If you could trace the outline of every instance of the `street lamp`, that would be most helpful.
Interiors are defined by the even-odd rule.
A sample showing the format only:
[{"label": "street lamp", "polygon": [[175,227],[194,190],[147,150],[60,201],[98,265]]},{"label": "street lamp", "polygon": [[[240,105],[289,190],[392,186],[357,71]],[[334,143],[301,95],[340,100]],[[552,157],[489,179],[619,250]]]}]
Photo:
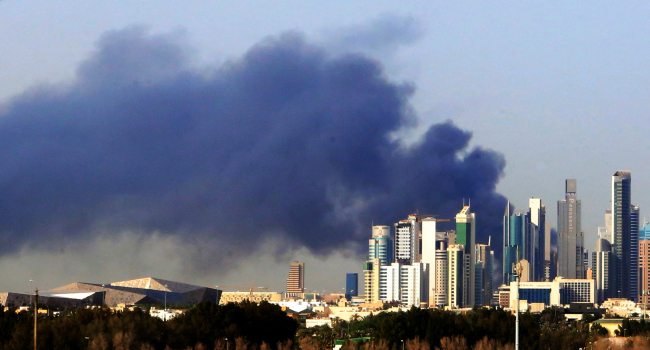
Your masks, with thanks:
[{"label": "street lamp", "polygon": [[31,291],[33,288],[33,279],[31,279],[29,280],[30,284],[30,306],[32,303],[32,296]]},{"label": "street lamp", "polygon": [[404,340],[401,340],[402,346],[402,350],[404,350]]},{"label": "street lamp", "polygon": [[88,340],[88,348],[90,348],[90,338],[89,337],[85,337],[86,340]]},{"label": "street lamp", "polygon": [[227,350],[229,349],[229,347],[228,338],[225,338],[227,345]]},{"label": "street lamp", "polygon": [[165,289],[165,301],[164,306],[165,304],[164,309],[164,319],[166,322],[167,316],[167,308],[166,301],[167,291],[168,285],[166,284],[164,285]]},{"label": "street lamp", "polygon": [[[103,293],[103,298],[102,307],[104,306],[105,302],[106,290],[104,290]],[[102,284],[102,288],[106,287],[105,286],[105,284]]]},{"label": "street lamp", "polygon": [[[515,350],[519,350],[519,287],[520,277],[523,269],[520,263],[517,263],[513,268],[513,276],[515,277],[516,281],[515,295],[516,311],[515,346]],[[512,293],[512,288],[510,292]]]}]

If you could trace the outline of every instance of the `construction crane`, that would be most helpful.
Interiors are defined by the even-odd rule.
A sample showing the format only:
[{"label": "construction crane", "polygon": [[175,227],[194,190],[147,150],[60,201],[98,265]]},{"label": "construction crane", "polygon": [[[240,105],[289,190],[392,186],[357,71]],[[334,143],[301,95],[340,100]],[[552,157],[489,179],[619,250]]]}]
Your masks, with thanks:
[{"label": "construction crane", "polygon": [[250,293],[249,300],[253,301],[253,293],[254,289],[263,290],[268,290],[268,287],[255,287],[254,284],[256,282],[251,282],[253,283],[249,286],[251,287],[245,286],[228,286],[218,285],[215,287],[220,288],[239,289],[250,289]]}]

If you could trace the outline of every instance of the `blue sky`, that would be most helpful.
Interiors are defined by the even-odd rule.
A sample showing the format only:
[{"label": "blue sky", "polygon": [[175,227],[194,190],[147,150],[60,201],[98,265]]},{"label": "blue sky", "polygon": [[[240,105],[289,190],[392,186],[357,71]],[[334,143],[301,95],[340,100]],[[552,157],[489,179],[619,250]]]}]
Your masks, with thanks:
[{"label": "blue sky", "polygon": [[[153,33],[177,32],[194,52],[196,67],[220,64],[238,57],[263,38],[291,30],[303,32],[309,40],[326,46],[334,40],[339,46],[362,52],[382,62],[390,79],[413,83],[417,90],[411,101],[421,125],[417,130],[406,130],[398,134],[406,144],[414,143],[430,124],[450,119],[460,127],[473,132],[472,144],[503,153],[507,162],[506,172],[497,189],[522,210],[529,196],[541,197],[547,208],[549,221],[555,226],[556,201],[562,198],[564,178],[578,178],[578,196],[582,199],[583,225],[588,249],[593,249],[596,227],[604,224],[603,212],[609,205],[611,175],[618,169],[632,170],[633,202],[640,205],[642,217],[650,204],[650,173],[645,157],[650,149],[646,125],[650,108],[650,6],[647,2],[580,1],[564,2],[460,1],[437,3],[422,1],[281,1],[195,1],[182,4],[170,1],[108,2],[64,1],[53,2],[3,0],[0,5],[0,101],[6,101],[38,84],[65,84],[73,79],[77,66],[93,52],[96,42],[103,33],[135,25],[148,26]],[[383,20],[403,23],[404,34],[391,39],[390,33],[380,32],[374,37],[367,30]],[[322,262],[333,267],[356,262],[341,255]],[[23,258],[17,255],[4,264],[15,264],[31,254],[26,251]],[[358,42],[351,33],[368,35]],[[329,288],[326,282],[313,288]]]}]

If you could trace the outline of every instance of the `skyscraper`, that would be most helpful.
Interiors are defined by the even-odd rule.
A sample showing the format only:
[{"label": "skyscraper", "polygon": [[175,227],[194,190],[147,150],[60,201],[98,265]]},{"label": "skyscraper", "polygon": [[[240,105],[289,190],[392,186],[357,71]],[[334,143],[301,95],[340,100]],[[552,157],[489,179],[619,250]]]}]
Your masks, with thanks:
[{"label": "skyscraper", "polygon": [[475,251],[476,249],[476,288],[476,303],[480,305],[490,305],[490,301],[492,297],[493,282],[492,284],[493,276],[493,255],[489,244],[476,244]]},{"label": "skyscraper", "polygon": [[464,293],[463,288],[463,276],[464,254],[464,246],[459,244],[454,244],[447,247],[448,257],[448,298],[447,305],[453,308],[461,307],[463,302],[462,299]]},{"label": "skyscraper", "polygon": [[504,215],[503,228],[503,242],[504,246],[503,251],[503,284],[508,285],[512,280],[513,272],[513,268],[520,260],[527,259],[525,245],[526,247],[526,228],[528,224],[527,215],[517,214],[511,215],[511,209],[510,202],[508,202]]},{"label": "skyscraper", "polygon": [[390,226],[380,225],[372,226],[372,237],[369,241],[369,261],[375,258],[379,258],[381,265],[387,265],[392,263],[392,250],[391,243]]},{"label": "skyscraper", "polygon": [[420,300],[426,302],[430,305],[435,305],[434,297],[434,293],[436,277],[436,254],[437,244],[436,219],[433,217],[423,217],[421,220],[421,231],[422,241],[421,245],[422,251],[421,258],[421,262],[426,264],[426,269],[424,272],[423,285],[421,286],[423,289],[423,297],[427,299]]},{"label": "skyscraper", "polygon": [[417,215],[413,214],[406,219],[394,224],[395,228],[394,257],[394,261],[402,264],[409,265],[419,261],[420,226],[417,220]]},{"label": "skyscraper", "polygon": [[640,295],[639,286],[639,217],[640,211],[639,207],[635,205],[631,205],[630,212],[630,265],[631,263],[630,274],[631,284],[630,286],[632,295],[631,296],[632,300],[638,301],[638,296]]},{"label": "skyscraper", "polygon": [[592,254],[592,271],[595,282],[596,296],[596,302],[601,303],[608,298],[616,294],[612,290],[611,280],[612,266],[611,262],[612,260],[612,245],[608,240],[601,238],[597,240],[595,251]]},{"label": "skyscraper", "polygon": [[353,296],[357,296],[358,294],[358,274],[356,273],[348,273],[346,276],[345,298],[349,301],[351,301],[351,297]]},{"label": "skyscraper", "polygon": [[[528,215],[529,219],[529,234],[531,241],[529,244],[531,253],[529,259],[532,274],[531,279],[534,281],[541,281],[545,279],[545,270],[546,262],[545,258],[546,242],[545,238],[546,228],[546,224],[545,220],[546,214],[546,209],[540,198],[529,198],[529,205]],[[550,240],[549,245],[548,249],[550,249]],[[550,263],[550,255],[549,257],[549,265]]]},{"label": "skyscraper", "polygon": [[558,201],[558,269],[557,275],[565,278],[572,279],[578,278],[581,279],[586,278],[586,269],[583,258],[584,248],[584,235],[581,229],[581,201],[577,199],[577,180],[573,179],[567,179],[565,183],[565,199]]},{"label": "skyscraper", "polygon": [[434,285],[432,292],[434,297],[434,304],[439,307],[448,305],[449,281],[449,262],[447,248],[450,243],[455,245],[455,242],[450,242],[451,240],[447,232],[439,232],[437,235],[435,268],[435,281],[430,281],[429,283]]},{"label": "skyscraper", "polygon": [[287,282],[287,286],[286,293],[287,296],[296,296],[299,294],[304,293],[304,284],[305,266],[303,262],[296,261],[291,264],[289,275]]},{"label": "skyscraper", "polygon": [[364,263],[364,281],[365,299],[365,303],[375,303],[379,301],[380,269],[381,265],[379,257]]},{"label": "skyscraper", "polygon": [[613,283],[613,287],[617,297],[622,298],[637,298],[632,296],[631,284],[632,284],[630,272],[632,268],[630,252],[632,248],[631,243],[631,173],[628,171],[617,171],[612,177],[612,198],[611,205],[612,223],[613,247],[614,273],[610,276]]},{"label": "skyscraper", "polygon": [[649,295],[643,295],[642,291],[650,292],[650,240],[644,240],[646,239],[640,241],[639,246],[639,265],[640,281],[639,279],[640,286],[640,290],[639,303],[647,304],[650,299]]},{"label": "skyscraper", "polygon": [[475,294],[475,283],[476,278],[475,273],[476,256],[475,247],[475,239],[476,235],[475,228],[475,213],[470,213],[470,206],[466,205],[455,217],[456,223],[456,243],[464,246],[463,287],[464,292],[462,305],[468,307],[472,307],[476,305]]}]

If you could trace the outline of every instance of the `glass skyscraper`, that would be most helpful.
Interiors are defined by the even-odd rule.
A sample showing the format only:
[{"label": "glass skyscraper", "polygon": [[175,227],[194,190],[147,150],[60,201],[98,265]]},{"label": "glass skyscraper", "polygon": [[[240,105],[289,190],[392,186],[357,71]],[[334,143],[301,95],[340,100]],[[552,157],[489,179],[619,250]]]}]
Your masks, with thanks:
[{"label": "glass skyscraper", "polygon": [[623,298],[636,298],[636,295],[632,296],[633,291],[631,289],[631,269],[633,268],[631,258],[631,173],[628,171],[617,171],[612,177],[612,232],[614,241],[612,249],[613,251],[614,272],[611,277],[613,289],[616,293],[616,297]]}]

